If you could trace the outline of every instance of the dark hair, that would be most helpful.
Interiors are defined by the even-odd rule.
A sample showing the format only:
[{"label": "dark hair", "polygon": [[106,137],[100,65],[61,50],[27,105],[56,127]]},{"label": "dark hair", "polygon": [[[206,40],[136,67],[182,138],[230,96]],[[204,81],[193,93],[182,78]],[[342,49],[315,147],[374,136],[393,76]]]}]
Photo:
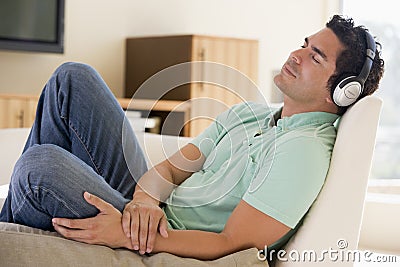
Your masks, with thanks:
[{"label": "dark hair", "polygon": [[[336,72],[328,79],[328,87],[330,89],[332,97],[334,90],[341,80],[349,76],[356,76],[360,73],[366,58],[366,36],[365,31],[369,31],[363,26],[354,27],[354,23],[353,19],[337,15],[334,15],[329,22],[326,23],[326,27],[332,30],[338,38],[344,47],[344,50],[341,52],[336,61]],[[363,92],[359,99],[364,97],[373,93],[378,89],[379,83],[384,71],[384,62],[381,56],[381,44],[376,41],[376,51],[374,60],[368,77],[365,83]],[[347,107],[339,107],[338,114],[342,115],[347,109]]]}]

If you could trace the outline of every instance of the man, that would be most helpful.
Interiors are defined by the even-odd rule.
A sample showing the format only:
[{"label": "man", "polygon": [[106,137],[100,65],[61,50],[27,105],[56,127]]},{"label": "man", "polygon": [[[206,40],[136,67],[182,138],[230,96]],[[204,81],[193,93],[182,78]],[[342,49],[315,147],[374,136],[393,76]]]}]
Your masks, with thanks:
[{"label": "man", "polygon": [[[325,179],[336,134],[333,124],[349,105],[345,94],[341,93],[342,87],[354,94],[358,87],[353,82],[364,84],[362,93],[355,100],[374,92],[383,73],[383,62],[377,49],[373,48],[364,28],[354,26],[352,21],[335,15],[322,30],[306,38],[302,47],[291,54],[274,81],[284,95],[284,107],[272,113],[265,105],[250,103],[238,104],[220,115],[210,127],[168,159],[147,171],[142,153],[131,130],[126,143],[137,168],[129,172],[123,154],[121,143],[123,113],[107,87],[96,72],[86,65],[69,63],[60,67],[48,82],[39,101],[37,116],[23,154],[15,166],[6,203],[1,214],[1,220],[19,223],[44,229],[55,230],[67,238],[88,243],[127,248],[144,253],[165,251],[181,256],[202,259],[214,259],[242,249],[253,247],[261,249],[272,244],[281,245],[299,224],[317,196]],[[357,76],[348,83],[340,81],[349,76]],[[161,200],[167,204],[160,208]],[[136,187],[134,181],[141,177]],[[335,91],[338,84],[340,91]]]}]

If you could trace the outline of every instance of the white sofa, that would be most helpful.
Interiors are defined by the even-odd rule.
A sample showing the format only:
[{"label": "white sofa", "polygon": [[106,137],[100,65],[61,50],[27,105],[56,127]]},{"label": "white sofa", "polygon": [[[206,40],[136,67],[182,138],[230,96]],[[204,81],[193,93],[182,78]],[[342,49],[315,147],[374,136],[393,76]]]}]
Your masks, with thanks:
[{"label": "white sofa", "polygon": [[[341,251],[352,251],[357,249],[358,244],[367,184],[375,142],[376,133],[382,102],[379,98],[371,96],[363,99],[348,110],[341,120],[338,129],[338,133],[326,182],[320,194],[305,218],[303,225],[285,247],[280,260],[273,264],[278,267],[319,265],[317,266],[353,266],[354,262],[337,259],[332,261],[325,252],[330,249]],[[266,266],[265,262],[258,260],[258,250],[254,248],[232,254],[216,261],[207,262],[181,258],[165,253],[156,254],[150,257],[143,257],[126,250],[113,250],[105,247],[83,244],[58,237],[30,228],[0,222],[0,262],[6,266],[25,266],[29,265],[42,266],[54,265],[105,266],[124,266],[129,264],[136,266]],[[11,168],[22,148],[25,138],[28,133],[26,129],[0,130],[0,184],[8,183]],[[149,163],[154,164],[178,149],[179,145],[188,141],[188,139],[139,133],[138,137],[146,154],[149,158]],[[310,251],[314,253],[309,260],[292,258],[295,254],[302,256]]]}]

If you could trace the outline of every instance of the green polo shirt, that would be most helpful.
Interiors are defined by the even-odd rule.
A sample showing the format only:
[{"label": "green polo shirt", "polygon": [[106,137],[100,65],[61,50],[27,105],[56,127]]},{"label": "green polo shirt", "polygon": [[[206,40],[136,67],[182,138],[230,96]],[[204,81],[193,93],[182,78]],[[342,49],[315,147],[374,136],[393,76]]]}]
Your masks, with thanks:
[{"label": "green polo shirt", "polygon": [[194,173],[172,192],[167,201],[165,211],[170,227],[177,229],[195,229],[216,232],[221,232],[227,220],[238,203],[243,200],[255,208],[293,229],[308,210],[320,191],[325,179],[329,165],[332,150],[336,136],[336,130],[333,124],[339,116],[334,114],[322,112],[314,112],[298,114],[288,117],[280,118],[281,110],[271,110],[268,106],[254,103],[243,103],[235,106],[218,116],[214,122],[201,134],[191,141],[207,157],[202,169]]}]

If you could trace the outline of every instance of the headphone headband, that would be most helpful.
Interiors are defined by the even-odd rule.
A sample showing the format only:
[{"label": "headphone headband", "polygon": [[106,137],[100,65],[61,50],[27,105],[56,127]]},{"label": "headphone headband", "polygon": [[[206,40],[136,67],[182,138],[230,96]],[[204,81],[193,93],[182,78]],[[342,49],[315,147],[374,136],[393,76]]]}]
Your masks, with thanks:
[{"label": "headphone headband", "polygon": [[366,51],[366,59],[362,69],[359,75],[358,76],[359,79],[363,86],[367,79],[373,63],[374,57],[375,59],[376,44],[371,34],[370,34],[366,31],[367,48]]}]

